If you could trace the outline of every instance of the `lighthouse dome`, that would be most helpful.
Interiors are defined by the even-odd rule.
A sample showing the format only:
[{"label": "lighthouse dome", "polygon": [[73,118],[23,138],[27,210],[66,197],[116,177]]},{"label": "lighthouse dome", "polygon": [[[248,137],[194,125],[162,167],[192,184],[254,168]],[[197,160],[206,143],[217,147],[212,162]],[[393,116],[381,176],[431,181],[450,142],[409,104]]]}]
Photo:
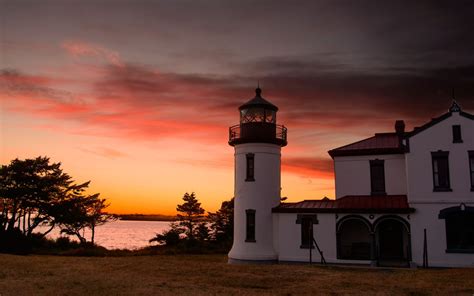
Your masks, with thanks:
[{"label": "lighthouse dome", "polygon": [[255,91],[255,97],[239,107],[240,119],[240,123],[229,128],[229,144],[233,146],[237,144],[252,143],[267,143],[276,144],[282,146],[286,146],[287,142],[286,135],[287,131],[285,127],[277,124],[277,116],[278,107],[268,101],[261,96],[262,90],[258,87]]},{"label": "lighthouse dome", "polygon": [[250,100],[239,107],[239,110],[242,110],[252,108],[263,108],[271,110],[278,111],[278,107],[274,105],[265,99],[261,96],[262,91],[259,87],[255,90],[256,94],[255,97],[251,99]]}]

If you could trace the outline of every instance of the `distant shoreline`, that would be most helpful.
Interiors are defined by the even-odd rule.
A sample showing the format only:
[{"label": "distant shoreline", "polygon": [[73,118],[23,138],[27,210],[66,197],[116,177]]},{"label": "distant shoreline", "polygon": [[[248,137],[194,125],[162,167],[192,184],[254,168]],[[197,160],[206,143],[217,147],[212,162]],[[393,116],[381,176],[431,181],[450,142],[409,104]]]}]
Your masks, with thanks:
[{"label": "distant shoreline", "polygon": [[128,221],[163,221],[167,222],[168,221],[174,221],[178,220],[176,216],[165,215],[155,214],[115,214],[113,215],[119,219],[119,220]]}]

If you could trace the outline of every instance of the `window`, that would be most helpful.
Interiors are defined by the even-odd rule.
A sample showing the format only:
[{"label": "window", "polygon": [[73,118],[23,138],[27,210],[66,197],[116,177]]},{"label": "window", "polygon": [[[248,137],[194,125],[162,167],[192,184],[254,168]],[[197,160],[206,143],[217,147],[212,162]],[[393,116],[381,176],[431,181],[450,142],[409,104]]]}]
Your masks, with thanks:
[{"label": "window", "polygon": [[384,164],[384,160],[380,160],[376,159],[377,160],[370,160],[370,166],[371,188],[371,194],[374,195],[386,195],[385,188]]},{"label": "window", "polygon": [[256,242],[255,237],[255,215],[256,211],[253,209],[247,209],[246,212],[246,237],[245,242]]},{"label": "window", "polygon": [[313,227],[311,218],[307,217],[306,217],[302,219],[301,228],[301,247],[304,247],[309,248],[312,244],[311,245],[312,239],[312,233]]},{"label": "window", "polygon": [[301,243],[300,248],[314,248],[314,245],[312,244],[313,236],[313,224],[318,224],[317,215],[299,214],[297,217],[296,223],[301,225]]},{"label": "window", "polygon": [[446,231],[446,237],[447,247],[446,252],[451,253],[474,253],[474,207],[469,207],[462,204],[462,205],[441,210],[439,216],[440,219],[445,219]]},{"label": "window", "polygon": [[432,159],[433,179],[434,191],[451,191],[450,185],[449,170],[449,164],[448,160],[449,152],[443,151],[436,152],[432,152]]},{"label": "window", "polygon": [[461,127],[460,125],[453,125],[452,127],[453,139],[453,143],[462,143]]},{"label": "window", "polygon": [[469,151],[468,153],[469,157],[469,161],[470,175],[471,187],[471,191],[474,191],[474,151]]},{"label": "window", "polygon": [[246,154],[246,180],[244,181],[255,181],[254,176],[254,155],[253,153],[250,153]]}]

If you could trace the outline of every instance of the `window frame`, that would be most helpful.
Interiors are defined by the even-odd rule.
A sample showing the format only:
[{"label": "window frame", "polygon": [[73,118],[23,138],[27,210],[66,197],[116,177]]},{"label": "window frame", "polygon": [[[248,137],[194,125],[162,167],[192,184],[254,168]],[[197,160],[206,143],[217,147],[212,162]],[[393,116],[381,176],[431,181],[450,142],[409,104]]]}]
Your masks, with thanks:
[{"label": "window frame", "polygon": [[246,212],[246,231],[245,242],[252,242],[252,243],[256,242],[256,210],[254,209],[247,209]]},{"label": "window frame", "polygon": [[[443,151],[439,150],[435,152],[431,152],[432,160],[432,168],[433,188],[433,192],[448,192],[452,191],[451,184],[450,176],[449,161],[449,151]],[[435,162],[437,162],[440,160],[446,160],[446,180],[447,184],[448,185],[444,186],[439,185],[441,183],[439,177],[439,165],[435,166]],[[438,186],[437,184],[436,186],[436,181],[438,181]],[[434,171],[436,167],[437,171]]]},{"label": "window frame", "polygon": [[253,153],[247,153],[246,156],[246,177],[245,181],[248,182],[254,182],[255,180],[255,154]]},{"label": "window frame", "polygon": [[[386,191],[385,172],[385,163],[384,165],[385,160],[378,159],[374,159],[369,161],[370,167],[370,178],[371,194],[372,196],[381,195],[387,195]],[[375,174],[373,170],[373,169],[377,167],[381,167],[382,168],[381,172],[382,172],[381,178],[382,182],[381,187],[384,189],[380,191],[375,190]]]}]

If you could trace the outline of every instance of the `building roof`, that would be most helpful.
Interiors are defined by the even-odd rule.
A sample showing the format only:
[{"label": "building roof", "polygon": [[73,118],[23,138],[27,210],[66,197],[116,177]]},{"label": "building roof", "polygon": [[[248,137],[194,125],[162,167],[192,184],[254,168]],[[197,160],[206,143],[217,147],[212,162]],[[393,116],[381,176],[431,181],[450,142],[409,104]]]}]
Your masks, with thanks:
[{"label": "building roof", "polygon": [[272,209],[272,212],[279,213],[361,213],[410,213],[416,211],[409,207],[406,195],[367,196],[354,196],[345,196],[335,200],[326,198],[319,200],[305,200],[300,202],[290,203],[282,203],[278,206]]},{"label": "building roof", "polygon": [[370,155],[379,154],[402,154],[406,151],[402,143],[402,138],[405,133],[401,134],[393,133],[378,133],[373,136],[369,138],[328,151],[331,157],[340,156]]},{"label": "building roof", "polygon": [[453,101],[453,103],[448,112],[441,115],[435,118],[423,125],[419,127],[415,127],[414,130],[406,134],[407,138],[411,137],[421,132],[442,121],[452,116],[452,113],[457,112],[459,113],[459,115],[469,119],[474,120],[474,115],[471,114],[466,112],[462,111],[460,106],[458,105],[456,101]]},{"label": "building roof", "polygon": [[329,155],[334,158],[336,156],[348,156],[371,155],[398,154],[402,154],[408,151],[408,148],[403,145],[403,140],[411,137],[450,117],[453,113],[457,112],[461,116],[474,120],[474,115],[463,111],[457,102],[454,100],[447,113],[445,113],[433,119],[420,127],[415,127],[413,131],[409,132],[404,131],[404,123],[401,121],[396,121],[403,125],[398,131],[396,122],[395,127],[398,132],[386,133],[378,133],[369,138],[337,148],[328,151]]},{"label": "building roof", "polygon": [[261,94],[262,90],[258,87],[255,91],[256,93],[255,97],[251,99],[239,107],[239,110],[246,109],[252,107],[261,107],[266,109],[270,109],[276,111],[278,111],[278,107],[274,105],[262,97]]}]

